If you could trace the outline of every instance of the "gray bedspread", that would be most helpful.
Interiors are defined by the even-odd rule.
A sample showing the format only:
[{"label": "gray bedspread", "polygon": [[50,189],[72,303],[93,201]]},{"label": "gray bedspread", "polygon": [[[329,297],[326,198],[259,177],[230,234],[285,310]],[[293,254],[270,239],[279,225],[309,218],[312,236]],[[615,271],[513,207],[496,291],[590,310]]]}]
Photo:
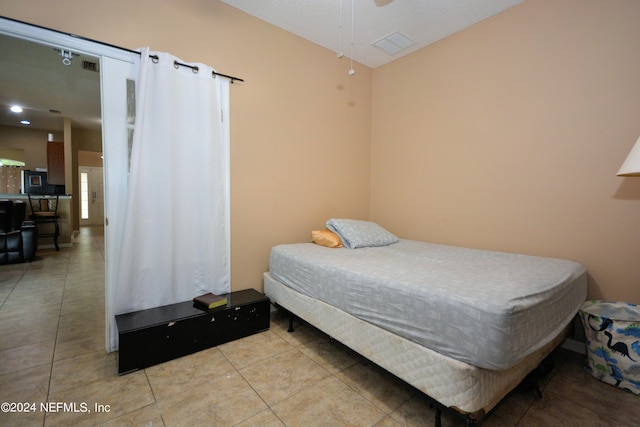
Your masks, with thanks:
[{"label": "gray bedspread", "polygon": [[355,249],[322,247],[311,243],[280,245],[271,249],[270,272],[275,279],[306,295],[310,295],[353,315],[453,358],[478,367],[496,370],[509,368],[557,336],[571,321],[586,298],[587,287],[586,270],[581,264],[565,260],[471,249],[406,240],[387,246]]}]

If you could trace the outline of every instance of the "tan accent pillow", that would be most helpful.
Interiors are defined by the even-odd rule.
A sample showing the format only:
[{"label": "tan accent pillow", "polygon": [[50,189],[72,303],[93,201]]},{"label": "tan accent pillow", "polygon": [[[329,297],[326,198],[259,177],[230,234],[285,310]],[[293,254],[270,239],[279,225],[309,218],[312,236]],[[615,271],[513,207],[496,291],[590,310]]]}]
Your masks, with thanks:
[{"label": "tan accent pillow", "polygon": [[331,248],[336,248],[343,247],[343,245],[339,235],[327,229],[322,230],[313,230],[311,234],[313,243]]}]

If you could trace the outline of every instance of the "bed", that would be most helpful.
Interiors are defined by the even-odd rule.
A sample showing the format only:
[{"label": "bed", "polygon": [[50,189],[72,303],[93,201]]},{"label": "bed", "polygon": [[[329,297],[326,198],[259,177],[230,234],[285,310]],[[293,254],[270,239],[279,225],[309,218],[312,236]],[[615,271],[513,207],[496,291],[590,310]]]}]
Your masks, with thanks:
[{"label": "bed", "polygon": [[348,219],[330,219],[326,229],[317,231],[312,242],[273,246],[270,256],[269,271],[264,274],[264,292],[272,301],[423,392],[440,406],[462,414],[470,423],[479,421],[565,339],[575,316],[586,298],[587,274],[583,266],[573,261],[465,248],[400,239],[375,223]]}]

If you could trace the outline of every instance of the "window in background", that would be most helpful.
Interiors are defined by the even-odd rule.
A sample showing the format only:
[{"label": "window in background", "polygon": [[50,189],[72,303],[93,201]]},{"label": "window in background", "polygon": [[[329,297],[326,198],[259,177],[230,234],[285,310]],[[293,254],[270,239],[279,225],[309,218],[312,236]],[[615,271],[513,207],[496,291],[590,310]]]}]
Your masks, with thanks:
[{"label": "window in background", "polygon": [[88,172],[80,172],[80,191],[81,213],[81,219],[85,220],[89,219],[89,199],[88,176]]}]

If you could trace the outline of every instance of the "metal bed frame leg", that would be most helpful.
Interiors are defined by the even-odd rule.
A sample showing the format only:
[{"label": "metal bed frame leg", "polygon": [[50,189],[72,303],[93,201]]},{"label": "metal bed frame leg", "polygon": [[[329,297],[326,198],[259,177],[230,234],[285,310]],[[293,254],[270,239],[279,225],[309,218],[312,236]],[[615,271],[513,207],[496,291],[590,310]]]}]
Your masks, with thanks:
[{"label": "metal bed frame leg", "polygon": [[289,327],[287,331],[291,333],[292,332],[294,332],[293,321],[294,315],[291,313],[289,313]]}]

